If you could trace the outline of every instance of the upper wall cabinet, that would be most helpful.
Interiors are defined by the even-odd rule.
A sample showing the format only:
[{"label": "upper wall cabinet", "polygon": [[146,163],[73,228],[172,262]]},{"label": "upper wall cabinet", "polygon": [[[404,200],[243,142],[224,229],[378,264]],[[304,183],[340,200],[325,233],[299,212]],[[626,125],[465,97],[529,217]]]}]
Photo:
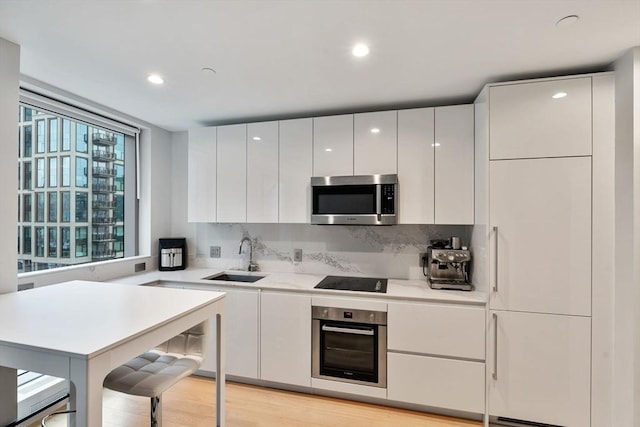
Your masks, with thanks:
[{"label": "upper wall cabinet", "polygon": [[491,112],[490,133],[490,160],[525,158],[574,156],[591,155],[592,150],[591,125],[592,94],[590,77],[581,77],[538,82],[519,83],[491,87],[489,94],[489,108]]},{"label": "upper wall cabinet", "polygon": [[247,124],[237,124],[239,125],[219,126],[217,136],[217,221],[231,223],[246,222],[247,204],[246,196],[247,192],[247,180],[246,169],[247,165],[246,150]]},{"label": "upper wall cabinet", "polygon": [[313,118],[313,176],[344,176],[353,175],[354,170],[353,165],[353,114],[319,117]]},{"label": "upper wall cabinet", "polygon": [[247,125],[247,178],[246,221],[250,223],[278,223],[278,121],[269,122],[253,123]]},{"label": "upper wall cabinet", "polygon": [[299,119],[280,121],[279,128],[279,223],[308,223],[310,219],[310,178],[314,172],[312,162],[313,156],[313,118]]},{"label": "upper wall cabinet", "polygon": [[216,127],[208,127],[190,130],[188,134],[188,199],[187,216],[189,222],[216,222]]},{"label": "upper wall cabinet", "polygon": [[384,111],[378,112],[354,114],[354,175],[393,174],[397,174],[397,111]]},{"label": "upper wall cabinet", "polygon": [[398,155],[399,207],[398,212],[400,224],[434,224],[434,108],[398,110]]},{"label": "upper wall cabinet", "polygon": [[474,224],[474,105],[459,105],[457,106],[441,107],[435,108],[435,224]]}]

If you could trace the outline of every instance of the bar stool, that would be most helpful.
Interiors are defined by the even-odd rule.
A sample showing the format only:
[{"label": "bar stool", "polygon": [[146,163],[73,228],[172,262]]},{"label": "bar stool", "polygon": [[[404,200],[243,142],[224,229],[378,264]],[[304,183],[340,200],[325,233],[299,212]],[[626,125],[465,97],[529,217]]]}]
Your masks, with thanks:
[{"label": "bar stool", "polygon": [[150,398],[150,427],[162,427],[161,394],[180,380],[194,373],[198,370],[204,358],[205,342],[204,344],[207,323],[203,322],[149,351],[112,370],[104,380],[104,387],[118,392]]}]

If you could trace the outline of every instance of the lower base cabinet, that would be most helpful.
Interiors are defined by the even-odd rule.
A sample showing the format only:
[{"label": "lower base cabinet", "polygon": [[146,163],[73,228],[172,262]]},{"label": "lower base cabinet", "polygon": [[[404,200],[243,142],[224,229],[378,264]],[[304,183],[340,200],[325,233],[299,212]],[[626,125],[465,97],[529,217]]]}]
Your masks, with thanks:
[{"label": "lower base cabinet", "polygon": [[529,422],[572,427],[590,427],[590,353],[591,319],[586,317],[503,311],[491,311],[489,365],[489,415]]},{"label": "lower base cabinet", "polygon": [[307,387],[311,387],[311,296],[292,294],[262,291],[261,295],[260,308],[260,327],[261,345],[260,349],[261,379],[263,380]]},{"label": "lower base cabinet", "polygon": [[485,401],[485,363],[477,362],[389,352],[388,357],[388,399],[403,402],[475,413],[484,413]]},{"label": "lower base cabinet", "polygon": [[[226,365],[226,375],[258,379],[258,319],[259,295],[257,291],[253,291],[221,289],[209,289],[226,292],[224,320],[225,329]],[[211,319],[209,324],[208,351],[206,358],[201,366],[201,370],[216,373],[216,368],[215,344],[216,340],[216,324],[215,319]]]}]

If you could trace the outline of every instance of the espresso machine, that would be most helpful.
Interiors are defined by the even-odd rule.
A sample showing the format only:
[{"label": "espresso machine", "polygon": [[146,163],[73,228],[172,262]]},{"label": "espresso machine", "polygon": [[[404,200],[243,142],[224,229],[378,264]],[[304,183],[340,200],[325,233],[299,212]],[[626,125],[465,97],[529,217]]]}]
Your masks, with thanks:
[{"label": "espresso machine", "polygon": [[427,248],[426,273],[429,285],[433,289],[446,289],[472,291],[474,288],[469,279],[468,269],[471,258],[470,251],[465,247],[460,247],[460,239],[456,237],[452,237],[450,241],[432,241],[430,246]]}]

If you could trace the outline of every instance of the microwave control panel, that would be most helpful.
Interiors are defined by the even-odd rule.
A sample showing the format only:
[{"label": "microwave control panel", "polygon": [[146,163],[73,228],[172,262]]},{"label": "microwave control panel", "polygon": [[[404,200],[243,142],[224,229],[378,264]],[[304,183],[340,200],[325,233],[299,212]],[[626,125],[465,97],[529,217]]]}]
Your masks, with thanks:
[{"label": "microwave control panel", "polygon": [[381,206],[382,214],[388,214],[392,215],[395,214],[395,184],[381,184],[382,195]]}]

